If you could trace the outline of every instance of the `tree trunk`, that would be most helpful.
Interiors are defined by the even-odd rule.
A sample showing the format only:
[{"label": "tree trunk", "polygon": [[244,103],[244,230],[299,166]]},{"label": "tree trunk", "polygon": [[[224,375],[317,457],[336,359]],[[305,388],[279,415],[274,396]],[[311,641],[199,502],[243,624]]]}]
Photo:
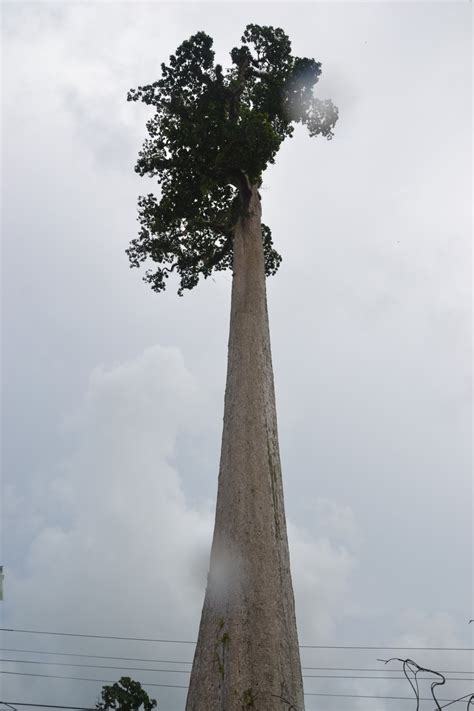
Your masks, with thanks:
[{"label": "tree trunk", "polygon": [[279,711],[304,708],[303,692],[284,508],[266,296],[260,198],[254,185],[245,213],[240,219],[235,230],[232,298],[222,445],[215,526],[207,587],[185,711],[240,711],[251,708],[257,711]]}]

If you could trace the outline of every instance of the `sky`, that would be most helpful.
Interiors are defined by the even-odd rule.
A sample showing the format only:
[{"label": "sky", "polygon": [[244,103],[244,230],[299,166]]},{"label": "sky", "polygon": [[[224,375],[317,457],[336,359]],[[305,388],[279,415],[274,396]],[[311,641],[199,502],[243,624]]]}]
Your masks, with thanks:
[{"label": "sky", "polygon": [[[125,100],[128,89],[158,79],[161,65],[184,39],[202,29],[213,37],[217,61],[226,65],[248,22],[282,27],[291,39],[294,53],[323,62],[317,96],[332,99],[341,112],[333,140],[311,139],[300,126],[283,145],[261,188],[263,214],[284,261],[277,275],[268,279],[268,297],[287,516],[300,645],[473,648],[472,482],[471,457],[472,6],[469,2],[204,3],[18,2],[2,3],[2,440],[1,559],[5,572],[2,628],[193,641],[197,635],[212,533],[222,422],[231,279],[230,273],[217,274],[180,299],[172,279],[165,294],[155,295],[128,264],[125,249],[138,230],[136,198],[157,188],[133,171],[151,109]],[[158,711],[183,711],[186,690],[150,684],[186,685],[193,644],[138,642],[0,632],[2,659],[93,664],[87,667],[1,662],[0,701],[94,706],[103,682],[24,676],[42,674],[114,681],[128,670],[98,669],[118,661],[63,656],[72,653],[182,662],[147,666],[176,672],[130,671],[159,702]],[[310,678],[318,667],[382,669],[380,658],[408,655],[424,667],[473,673],[471,652],[309,649],[302,652],[307,711],[387,711],[416,708],[412,701],[310,696],[315,693],[411,697],[406,680]],[[448,681],[440,696],[451,700],[474,689],[472,681]]]}]

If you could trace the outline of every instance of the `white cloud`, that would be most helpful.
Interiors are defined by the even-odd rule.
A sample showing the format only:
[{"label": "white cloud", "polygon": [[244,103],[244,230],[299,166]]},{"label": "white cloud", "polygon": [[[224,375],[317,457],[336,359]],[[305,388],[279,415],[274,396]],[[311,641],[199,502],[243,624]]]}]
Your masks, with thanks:
[{"label": "white cloud", "polygon": [[[28,494],[10,491],[9,520],[18,515],[18,506],[37,513],[25,565],[8,569],[8,623],[12,626],[98,634],[195,639],[206,576],[214,512],[188,504],[175,462],[177,441],[180,432],[194,432],[202,426],[204,396],[191,372],[186,368],[179,349],[154,346],[127,362],[94,369],[82,405],[66,421],[66,431],[74,441],[72,452],[50,476],[41,492],[37,488],[35,501],[28,501]],[[356,527],[351,510],[326,500],[315,503],[322,515],[318,538],[289,523],[292,564],[301,640],[332,639],[336,618],[342,616],[355,557],[339,543],[333,543],[329,537],[334,534],[341,540],[353,539]],[[179,659],[190,658],[192,648],[174,650]],[[44,680],[31,682],[44,701]],[[64,702],[64,692],[57,686],[54,699]],[[47,673],[65,673],[63,667],[52,672],[48,667]],[[78,701],[87,702],[84,688]],[[171,690],[169,694],[169,703],[177,703]],[[8,688],[19,682],[9,679]],[[31,693],[22,685],[25,697]]]},{"label": "white cloud", "polygon": [[335,544],[327,537],[316,537],[289,523],[289,534],[292,570],[295,593],[300,642],[312,644],[317,639],[319,644],[335,638],[336,623],[342,621],[346,613],[345,606],[348,601],[350,589],[350,576],[356,563],[355,556],[344,547]]},{"label": "white cloud", "polygon": [[[68,424],[76,436],[75,450],[49,483],[37,507],[59,512],[40,527],[30,545],[25,572],[8,571],[8,596],[10,600],[10,623],[16,626],[88,633],[139,636],[195,637],[202,596],[212,524],[211,513],[190,508],[183,493],[179,475],[173,463],[177,435],[182,428],[192,429],[200,391],[176,348],[152,347],[135,359],[108,369],[101,367],[93,372],[83,405]],[[51,523],[54,518],[65,519],[63,525]],[[37,692],[45,688],[38,680]]]},{"label": "white cloud", "polygon": [[[95,605],[101,605],[103,616],[108,612],[111,598],[124,603],[130,592],[128,586],[160,590],[160,597],[176,604],[176,596],[193,594],[193,582],[181,580],[182,572],[188,569],[193,556],[209,537],[210,521],[207,513],[188,509],[173,460],[177,435],[182,427],[192,428],[191,414],[198,398],[198,389],[176,349],[149,348],[138,358],[110,369],[98,368],[92,375],[83,405],[69,426],[76,428],[77,448],[60,472],[50,483],[47,494],[63,512],[69,510],[69,524],[64,527],[49,526],[43,529],[32,544],[29,559],[29,570],[36,575],[50,575],[53,567],[59,565],[65,576],[54,584],[77,590],[79,610],[83,577],[93,577],[96,581]],[[61,603],[66,611],[70,602],[67,594]],[[116,587],[119,578],[128,581],[123,587]],[[172,561],[167,574],[162,571]]]},{"label": "white cloud", "polygon": [[320,497],[312,501],[311,500],[305,504],[305,510],[311,511],[314,522],[313,534],[326,536],[330,537],[332,541],[342,544],[351,551],[358,547],[361,541],[361,533],[354,512],[350,506],[322,497]]}]

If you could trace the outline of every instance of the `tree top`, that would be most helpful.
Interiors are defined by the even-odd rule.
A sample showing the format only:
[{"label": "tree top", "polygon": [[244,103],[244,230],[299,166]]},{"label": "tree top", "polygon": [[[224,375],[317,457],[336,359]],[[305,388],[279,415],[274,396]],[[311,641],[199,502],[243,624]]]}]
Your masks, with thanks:
[{"label": "tree top", "polygon": [[[313,59],[292,56],[290,39],[281,28],[248,24],[241,39],[242,44],[230,52],[232,63],[228,70],[214,63],[213,39],[204,32],[198,32],[180,45],[167,64],[161,63],[161,79],[129,91],[128,101],[141,101],[155,108],[155,113],[147,122],[148,137],[143,144],[135,169],[138,174],[156,178],[161,189],[160,200],[152,193],[138,198],[140,230],[127,251],[131,266],[136,267],[150,258],[157,265],[157,269],[147,271],[145,279],[156,293],[164,290],[169,273],[177,271],[181,279],[179,294],[194,287],[201,277],[231,267],[233,230],[253,186],[260,186],[265,168],[272,163],[283,140],[292,136],[295,122],[306,125],[311,136],[321,135],[331,140],[339,112],[331,101],[316,98],[313,91],[321,73],[321,64]],[[274,274],[282,259],[273,247],[270,229],[262,224],[266,275]]]}]

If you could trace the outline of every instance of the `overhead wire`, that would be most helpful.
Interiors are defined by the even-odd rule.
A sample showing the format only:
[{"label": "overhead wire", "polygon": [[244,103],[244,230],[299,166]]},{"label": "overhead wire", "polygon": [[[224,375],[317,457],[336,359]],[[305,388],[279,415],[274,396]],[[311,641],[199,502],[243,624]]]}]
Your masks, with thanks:
[{"label": "overhead wire", "polygon": [[15,706],[49,708],[60,709],[64,710],[85,711],[97,711],[97,709],[90,708],[86,707],[82,707],[62,705],[43,704],[35,703],[14,702],[10,702],[0,701],[0,705],[1,704],[8,706]]},{"label": "overhead wire", "polygon": [[[74,677],[59,675],[40,674],[21,672],[13,672],[1,670],[0,674],[44,678],[50,678],[59,679],[80,681],[97,682],[110,684],[116,683],[116,680],[92,679],[93,678]],[[189,686],[166,684],[148,683],[147,681],[144,685],[154,687],[177,688],[187,689]]]},{"label": "overhead wire", "polygon": [[[305,691],[305,696],[333,697],[348,698],[380,699],[406,700],[413,701],[413,697],[392,696],[384,695],[362,695],[358,694],[320,693],[306,693]],[[420,700],[427,701],[433,701],[433,699],[429,697],[420,697]],[[437,699],[442,702],[447,701],[450,703],[455,703],[455,701],[448,699]]]},{"label": "overhead wire", "polygon": [[60,636],[84,638],[105,639],[131,641],[168,643],[183,644],[188,644],[195,645],[196,641],[184,640],[156,639],[149,638],[129,637],[110,635],[102,635],[90,634],[74,633],[51,631],[28,630],[22,629],[4,628],[0,628],[0,632],[10,632],[30,634]]},{"label": "overhead wire", "polygon": [[[52,656],[60,656],[99,659],[107,659],[121,661],[144,662],[162,664],[171,664],[192,665],[192,661],[184,660],[168,660],[144,658],[115,656],[65,652],[55,652],[43,650],[38,650],[11,648],[0,648],[0,652],[6,652],[23,653]],[[333,666],[329,667],[313,666],[301,666],[305,670],[330,671],[351,671],[374,672],[381,671],[383,669],[354,667],[341,667]],[[462,670],[439,670],[443,673],[448,674],[474,674],[474,670],[470,671]],[[400,672],[397,670],[385,669],[384,671],[395,674]],[[26,661],[24,660],[17,660],[20,662]],[[73,666],[80,666],[75,664]]]},{"label": "overhead wire", "polygon": [[13,648],[0,648],[0,652],[5,652],[24,653],[44,655],[65,656],[85,658],[105,659],[109,659],[123,661],[146,662],[153,663],[180,664],[187,664],[191,665],[193,661],[182,660],[178,661],[174,660],[167,660],[143,658],[114,656],[106,655],[97,655],[80,653],[62,652],[56,652],[41,650],[29,650]]},{"label": "overhead wire", "polygon": [[[129,637],[114,635],[102,635],[10,628],[0,628],[3,632],[97,639],[104,639],[145,642],[184,644],[196,644],[189,640],[164,639]],[[368,645],[300,645],[300,649],[376,650],[457,651],[474,651],[474,648],[464,647],[399,647]],[[15,650],[6,648],[0,651],[13,651],[21,653],[48,654],[58,656],[66,656],[114,659],[125,661],[138,661],[174,664],[192,664],[187,661],[169,661],[134,658],[79,654],[60,652],[49,652],[41,650]],[[5,662],[16,663],[29,663],[96,668],[125,669],[136,671],[148,671],[168,673],[190,673],[186,670],[166,670],[119,667],[100,665],[72,664],[57,662],[46,662],[22,660],[0,660]],[[317,692],[305,692],[305,696],[376,699],[411,700],[413,697],[329,693]],[[96,679],[68,676],[5,671],[1,670],[0,674],[4,674],[42,678],[49,678],[100,683],[115,683],[111,680]],[[302,675],[307,678],[342,679],[366,679],[403,680],[403,677],[391,677],[351,675]],[[302,667],[306,669],[325,671],[382,671],[378,669],[349,668],[335,667],[329,668],[319,667]],[[84,711],[84,707],[69,707],[44,704],[35,704],[17,703],[16,705],[35,707],[66,709],[78,709]],[[166,688],[187,689],[187,686],[170,684],[146,683],[145,686]],[[440,708],[444,708],[470,696],[469,694],[459,699],[452,700],[446,699],[438,699],[439,702],[448,702]],[[452,678],[451,681],[472,681],[472,679]],[[474,672],[452,671],[447,673],[471,674]],[[419,697],[419,701],[432,701],[430,698]],[[0,704],[8,706],[13,702],[5,702],[1,701]]]},{"label": "overhead wire", "polygon": [[[339,694],[341,693],[304,692],[304,696],[313,696],[336,697],[353,698],[376,699],[387,699],[408,700],[413,701],[413,697],[381,695]],[[0,671],[0,674],[14,674],[22,676],[27,676],[47,678],[54,678],[58,679],[106,683],[116,683],[112,680],[97,679],[48,675],[32,674]],[[149,687],[171,688],[182,689],[188,689],[189,686],[151,683],[144,683],[144,686]],[[452,702],[452,699],[437,699],[442,702]],[[433,700],[429,698],[420,697],[420,700]]]},{"label": "overhead wire", "polygon": [[[190,674],[192,670],[166,669],[120,666],[108,665],[80,664],[65,662],[46,662],[34,660],[8,659],[0,659],[0,663],[13,663],[39,665],[60,666],[94,669],[106,669],[160,673]],[[404,681],[405,677],[400,674],[399,670],[393,670],[392,674],[397,674],[400,676],[371,676],[356,674],[358,675],[342,675],[302,674],[303,678],[344,679],[371,679]],[[335,668],[310,668],[311,670],[328,671],[353,671],[349,669]],[[448,677],[447,680],[452,681],[474,681],[469,677],[463,678],[455,677]],[[385,672],[388,671],[384,669],[376,670],[360,670],[356,669],[355,671],[366,671]],[[420,679],[428,680],[432,679],[432,677],[420,677]]]},{"label": "overhead wire", "polygon": [[[61,636],[83,638],[104,639],[145,642],[183,644],[188,644],[195,645],[197,641],[170,639],[131,637],[112,635],[102,635],[64,632],[33,630],[13,628],[0,628],[0,632],[8,632],[30,634]],[[398,646],[364,645],[310,645],[307,644],[298,646],[302,649],[337,649],[360,650],[395,650],[402,651],[406,650],[423,651],[474,651],[474,648],[464,647],[418,647],[406,646],[402,647]]]},{"label": "overhead wire", "polygon": [[75,667],[93,669],[103,669],[135,671],[142,671],[166,673],[177,673],[190,674],[192,670],[163,669],[135,667],[122,666],[106,665],[80,664],[61,662],[46,662],[34,660],[2,659],[0,659],[0,663],[9,663],[32,664],[37,665],[60,666]]}]

